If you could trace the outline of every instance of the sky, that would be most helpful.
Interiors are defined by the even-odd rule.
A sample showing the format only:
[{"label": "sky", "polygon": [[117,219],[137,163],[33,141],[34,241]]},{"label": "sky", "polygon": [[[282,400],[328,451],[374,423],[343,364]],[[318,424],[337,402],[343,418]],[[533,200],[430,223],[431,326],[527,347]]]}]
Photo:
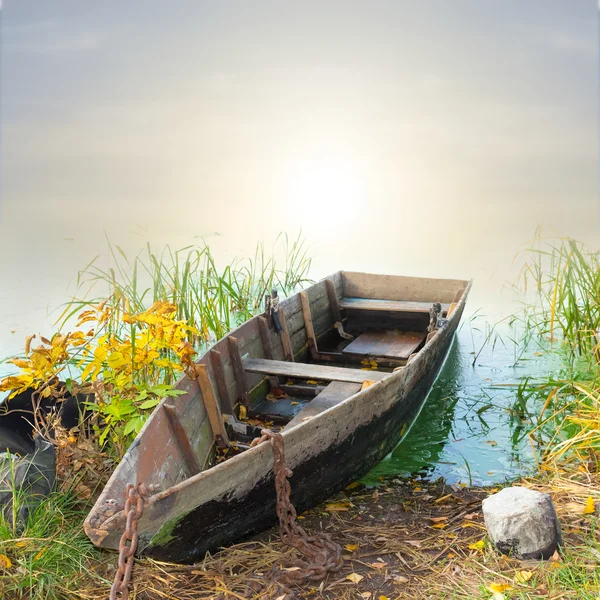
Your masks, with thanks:
[{"label": "sky", "polygon": [[76,0],[4,0],[1,25],[0,122],[2,133],[0,217],[0,279],[0,328],[17,326],[32,311],[45,307],[56,288],[63,293],[76,272],[96,254],[106,254],[105,236],[134,252],[146,242],[181,244],[205,238],[225,256],[249,252],[257,241],[302,228],[315,256],[316,276],[343,268],[386,272],[485,278],[512,260],[515,251],[532,236],[536,227],[596,243],[599,237],[598,168],[598,6],[596,0],[459,0],[281,1],[259,0],[99,2]]}]

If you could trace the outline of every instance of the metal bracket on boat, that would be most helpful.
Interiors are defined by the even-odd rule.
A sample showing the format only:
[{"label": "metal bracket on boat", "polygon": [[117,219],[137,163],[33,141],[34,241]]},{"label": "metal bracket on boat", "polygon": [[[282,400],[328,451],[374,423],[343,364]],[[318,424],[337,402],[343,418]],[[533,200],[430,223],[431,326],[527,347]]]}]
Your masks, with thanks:
[{"label": "metal bracket on boat", "polygon": [[344,339],[349,340],[353,340],[354,338],[355,337],[350,334],[346,333],[343,328],[343,323],[342,325],[341,321],[338,321],[334,323],[334,327],[336,328],[340,336]]},{"label": "metal bracket on boat", "polygon": [[435,302],[429,310],[430,320],[427,330],[430,334],[431,333],[437,330],[439,326],[438,321],[442,311],[442,307],[439,302]]},{"label": "metal bracket on boat", "polygon": [[269,326],[273,326],[277,334],[282,332],[284,328],[281,323],[279,313],[279,301],[277,289],[273,289],[270,296],[265,294],[265,312]]}]

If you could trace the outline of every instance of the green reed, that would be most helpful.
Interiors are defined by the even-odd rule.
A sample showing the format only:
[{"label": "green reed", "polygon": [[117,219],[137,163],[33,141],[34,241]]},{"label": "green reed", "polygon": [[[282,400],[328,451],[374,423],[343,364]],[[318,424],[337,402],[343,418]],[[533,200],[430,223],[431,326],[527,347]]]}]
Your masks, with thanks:
[{"label": "green reed", "polygon": [[594,251],[588,248],[582,243],[570,238],[562,238],[546,241],[537,234],[532,247],[528,250],[529,258],[522,271],[522,283],[526,291],[533,283],[536,295],[535,309],[528,312],[526,319],[527,328],[532,328],[552,342],[561,339],[568,348],[571,360],[575,360],[577,356],[593,360],[596,364],[600,363],[599,333],[600,329],[600,251]]},{"label": "green reed", "polygon": [[544,340],[547,348],[563,357],[563,369],[559,377],[549,376],[547,381],[537,382],[534,388],[537,396],[542,392],[546,398],[534,428],[530,433],[531,439],[544,449],[542,457],[546,464],[553,464],[564,459],[589,460],[597,462],[600,448],[600,253],[571,238],[563,238],[544,240],[538,233],[527,252],[528,259],[521,273],[523,290],[534,294],[535,301],[526,303],[521,319],[525,334],[530,340],[533,331],[538,339]]},{"label": "green reed", "polygon": [[[176,318],[199,331],[189,339],[196,348],[221,338],[238,325],[262,311],[264,296],[274,288],[284,297],[310,281],[308,277],[312,261],[305,242],[301,235],[292,240],[285,234],[279,234],[272,253],[265,252],[264,244],[259,243],[252,258],[235,259],[230,263],[219,267],[209,245],[189,246],[176,250],[168,246],[158,253],[148,244],[143,252],[131,260],[120,247],[109,243],[110,260],[113,266],[106,268],[100,266],[98,256],[78,274],[78,289],[82,291],[91,286],[94,293],[102,290],[98,297],[107,298],[113,314],[108,330],[120,336],[128,335],[132,337],[132,332],[123,331],[122,319],[123,313],[139,313],[157,301],[168,301],[177,307]],[[91,301],[73,299],[64,309],[59,319],[61,327]],[[278,254],[282,256],[283,264],[276,258]]]}]

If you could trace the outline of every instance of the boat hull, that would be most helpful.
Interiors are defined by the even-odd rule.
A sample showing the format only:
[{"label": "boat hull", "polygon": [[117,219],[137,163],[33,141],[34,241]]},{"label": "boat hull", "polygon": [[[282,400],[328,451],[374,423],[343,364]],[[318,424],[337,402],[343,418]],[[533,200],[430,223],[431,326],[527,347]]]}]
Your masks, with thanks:
[{"label": "boat hull", "polygon": [[[293,475],[291,479],[292,500],[299,513],[317,504],[367,473],[394,448],[407,428],[421,408],[449,350],[464,307],[463,300],[445,327],[439,331],[419,354],[404,370],[378,385],[367,395],[368,389],[360,393],[354,400],[386,407],[378,414],[374,413],[371,419],[362,419],[353,426],[352,419],[344,418],[344,402],[333,408],[327,424],[330,443],[322,442],[319,450],[293,465]],[[147,540],[143,553],[157,559],[176,562],[190,563],[202,558],[205,553],[244,539],[274,524],[276,520],[276,498],[272,472],[268,472],[254,483],[243,496],[226,493],[195,506],[174,521],[167,522],[159,532]],[[303,424],[284,434],[285,442],[298,443],[298,430],[304,428]],[[315,422],[326,415],[316,417]]]}]

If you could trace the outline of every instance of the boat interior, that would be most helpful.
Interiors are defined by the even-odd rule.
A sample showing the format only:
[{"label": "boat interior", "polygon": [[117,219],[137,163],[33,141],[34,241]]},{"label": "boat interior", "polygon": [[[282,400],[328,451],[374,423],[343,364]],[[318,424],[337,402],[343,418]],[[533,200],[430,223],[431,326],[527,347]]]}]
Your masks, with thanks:
[{"label": "boat interior", "polygon": [[166,398],[146,424],[117,480],[127,480],[131,468],[136,469],[138,478],[164,489],[246,450],[265,426],[273,430],[290,429],[328,409],[405,366],[443,326],[458,304],[468,285],[468,280],[432,279],[339,272],[280,302],[273,297],[267,299],[265,313],[252,319],[221,340],[203,355],[196,365],[197,379],[183,378],[176,387],[185,393],[177,398]]}]

